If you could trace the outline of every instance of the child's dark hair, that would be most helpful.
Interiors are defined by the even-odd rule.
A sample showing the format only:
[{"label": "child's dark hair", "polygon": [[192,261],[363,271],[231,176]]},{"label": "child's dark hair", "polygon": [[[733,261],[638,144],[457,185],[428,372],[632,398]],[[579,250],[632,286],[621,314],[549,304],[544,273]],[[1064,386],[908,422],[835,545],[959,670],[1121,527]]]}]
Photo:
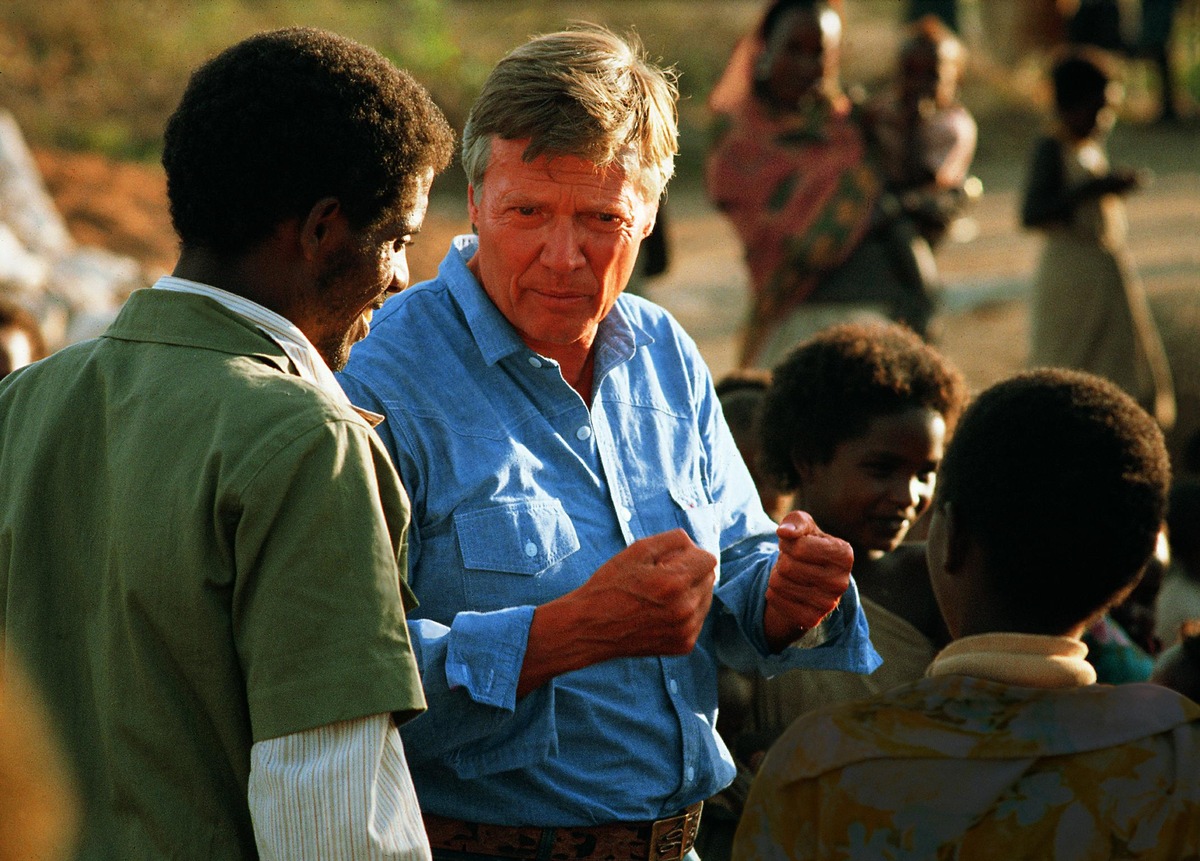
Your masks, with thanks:
[{"label": "child's dark hair", "polygon": [[784,490],[797,490],[800,480],[797,463],[829,463],[838,444],[865,434],[872,419],[916,408],[927,408],[943,415],[949,434],[963,408],[968,393],[961,373],[943,356],[913,332],[897,323],[843,324],[827,328],[792,351],[773,371],[773,380],[762,409],[761,455],[763,471]]},{"label": "child's dark hair", "polygon": [[1074,46],[1060,54],[1053,64],[1050,76],[1053,89],[1055,106],[1060,111],[1068,110],[1087,101],[1103,98],[1106,90],[1115,77],[1113,66],[1105,54],[1096,49],[1085,46]]},{"label": "child's dark hair", "polygon": [[163,155],[172,219],[184,247],[204,248],[219,254],[238,254],[256,246],[287,218],[304,216],[324,196],[338,199],[354,230],[364,230],[395,209],[415,203],[419,180],[427,170],[440,171],[452,157],[453,135],[444,117],[421,85],[372,49],[335,34],[308,28],[294,28],[258,34],[229,48],[196,70],[165,130]]},{"label": "child's dark hair", "polygon": [[1078,371],[1040,368],[997,384],[980,394],[964,414],[941,463],[934,505],[949,511],[962,536],[977,546],[992,579],[993,595],[1009,602],[1010,617],[1027,621],[1027,632],[1062,634],[1091,617],[1136,583],[1155,549],[1166,508],[1170,463],[1162,434],[1154,420],[1117,386],[1099,377]]},{"label": "child's dark hair", "polygon": [[764,369],[747,369],[733,370],[715,383],[715,392],[722,406],[723,413],[735,439],[756,431],[763,398],[770,385],[771,377],[770,372]]}]

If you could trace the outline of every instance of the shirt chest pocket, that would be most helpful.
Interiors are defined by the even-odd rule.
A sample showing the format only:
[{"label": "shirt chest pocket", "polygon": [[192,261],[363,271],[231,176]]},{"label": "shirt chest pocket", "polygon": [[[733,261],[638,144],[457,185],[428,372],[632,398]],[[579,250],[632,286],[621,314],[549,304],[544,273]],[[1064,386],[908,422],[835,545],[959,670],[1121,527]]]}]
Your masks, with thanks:
[{"label": "shirt chest pocket", "polygon": [[670,495],[677,526],[681,526],[698,546],[718,556],[720,555],[720,526],[721,510],[719,506],[706,500],[687,493],[671,490]]},{"label": "shirt chest pocket", "polygon": [[556,594],[542,576],[581,548],[575,529],[558,499],[496,504],[455,514],[454,521],[464,569],[464,589],[473,609],[481,611],[532,603],[541,603]]}]

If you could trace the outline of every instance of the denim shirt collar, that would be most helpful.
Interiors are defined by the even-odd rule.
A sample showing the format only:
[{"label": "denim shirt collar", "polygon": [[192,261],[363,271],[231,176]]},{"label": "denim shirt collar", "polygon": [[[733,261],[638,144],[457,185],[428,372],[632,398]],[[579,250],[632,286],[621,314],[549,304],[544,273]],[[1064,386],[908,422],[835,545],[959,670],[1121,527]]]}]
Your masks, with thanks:
[{"label": "denim shirt collar", "polygon": [[[448,284],[453,298],[462,311],[468,329],[487,365],[492,366],[508,356],[522,352],[532,352],[521,339],[518,332],[493,303],[466,264],[478,250],[478,236],[467,234],[455,237],[448,253],[439,267],[439,279]],[[633,323],[621,306],[630,299],[622,294],[607,316],[601,321],[593,347],[596,357],[596,378],[598,382],[612,368],[632,358],[638,348],[654,343],[654,338],[649,332]]]}]

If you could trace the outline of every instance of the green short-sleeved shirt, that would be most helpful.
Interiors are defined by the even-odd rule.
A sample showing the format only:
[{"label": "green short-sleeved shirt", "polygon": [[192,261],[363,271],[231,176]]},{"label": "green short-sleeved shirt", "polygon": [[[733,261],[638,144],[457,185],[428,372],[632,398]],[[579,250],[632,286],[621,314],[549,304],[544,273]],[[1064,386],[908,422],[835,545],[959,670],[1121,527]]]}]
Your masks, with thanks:
[{"label": "green short-sleeved shirt", "polygon": [[287,356],[250,323],[206,297],[147,289],[134,294],[104,337],[65,350],[0,382],[0,599],[8,647],[19,653],[43,691],[80,778],[87,806],[83,858],[256,858],[246,794],[251,743],[342,720],[391,711],[410,717],[425,706],[403,616],[411,595],[401,577],[409,504],[378,437],[354,410],[288,372]]}]

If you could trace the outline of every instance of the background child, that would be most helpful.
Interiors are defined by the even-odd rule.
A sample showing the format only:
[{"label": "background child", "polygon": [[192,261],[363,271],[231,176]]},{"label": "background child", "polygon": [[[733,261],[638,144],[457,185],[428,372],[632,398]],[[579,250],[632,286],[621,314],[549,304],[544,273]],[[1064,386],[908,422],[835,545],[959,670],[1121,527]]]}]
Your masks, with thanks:
[{"label": "background child", "polygon": [[961,214],[970,197],[965,189],[979,134],[974,118],[958,99],[958,88],[966,58],[962,44],[937,16],[927,15],[912,24],[899,52],[895,84],[868,103],[863,118],[878,149],[886,189],[896,216],[908,219],[932,250],[942,240],[950,223]]},{"label": "background child", "polygon": [[1170,688],[1188,697],[1194,701],[1200,701],[1200,618],[1196,618],[1180,624],[1177,642],[1162,653],[1157,660],[1151,678],[1153,682]]},{"label": "background child", "polygon": [[1052,72],[1056,120],[1054,130],[1035,143],[1021,212],[1024,226],[1043,230],[1047,238],[1032,288],[1030,365],[1076,368],[1101,375],[1116,383],[1146,407],[1165,429],[1174,423],[1176,407],[1170,367],[1144,291],[1126,248],[1126,222],[1121,196],[1135,190],[1142,181],[1136,171],[1110,168],[1103,141],[1115,118],[1114,106],[1118,92],[1105,56],[1092,49],[1074,48],[1055,63]]}]

